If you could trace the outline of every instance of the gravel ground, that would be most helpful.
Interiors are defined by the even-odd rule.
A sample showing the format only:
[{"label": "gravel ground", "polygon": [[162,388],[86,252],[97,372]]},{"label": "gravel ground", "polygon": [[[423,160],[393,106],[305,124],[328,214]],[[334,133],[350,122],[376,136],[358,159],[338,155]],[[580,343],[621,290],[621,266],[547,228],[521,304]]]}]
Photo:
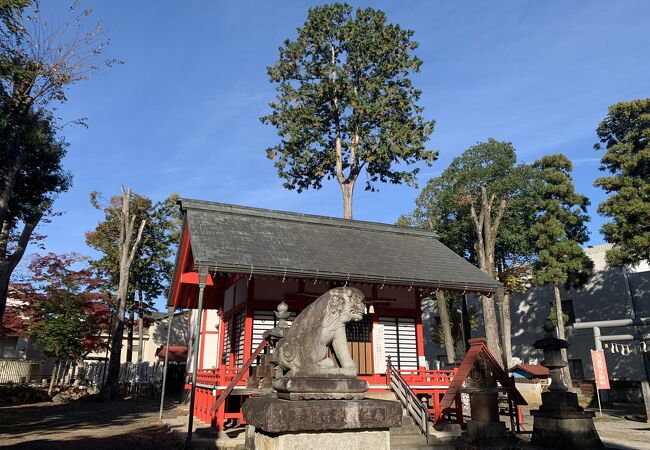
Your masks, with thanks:
[{"label": "gravel ground", "polygon": [[[167,428],[158,419],[159,403],[147,400],[132,399],[107,402],[78,401],[66,404],[40,403],[25,405],[0,407],[0,447],[18,449],[90,449],[97,450],[123,448],[154,449],[181,449],[182,445],[172,437]],[[166,415],[175,414],[176,409],[171,409]]]}]

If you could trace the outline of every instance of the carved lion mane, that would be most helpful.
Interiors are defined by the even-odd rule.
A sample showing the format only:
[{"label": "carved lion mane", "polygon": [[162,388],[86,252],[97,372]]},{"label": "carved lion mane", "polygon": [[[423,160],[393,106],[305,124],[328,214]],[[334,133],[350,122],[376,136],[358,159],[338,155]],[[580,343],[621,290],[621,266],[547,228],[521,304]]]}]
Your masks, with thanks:
[{"label": "carved lion mane", "polygon": [[[361,320],[365,311],[364,296],[359,289],[348,287],[339,287],[330,290],[321,296],[301,312],[292,323],[285,335],[278,343],[274,358],[278,365],[286,372],[285,376],[348,376],[355,377],[357,373],[355,364],[348,350],[346,336],[345,324],[351,321],[357,321]],[[328,349],[331,345],[340,366],[332,358],[328,357]]]}]

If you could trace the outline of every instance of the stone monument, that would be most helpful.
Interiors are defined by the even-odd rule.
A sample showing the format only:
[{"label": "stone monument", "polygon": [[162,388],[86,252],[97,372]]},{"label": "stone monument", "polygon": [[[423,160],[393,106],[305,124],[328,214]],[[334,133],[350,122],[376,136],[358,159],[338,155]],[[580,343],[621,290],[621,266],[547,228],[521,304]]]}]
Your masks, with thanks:
[{"label": "stone monument", "polygon": [[[345,326],[348,322],[361,320],[365,311],[364,296],[359,289],[348,287],[339,287],[330,290],[304,309],[288,328],[285,321],[266,334],[278,340],[271,358],[281,376],[272,382],[278,396],[252,397],[243,405],[243,414],[248,425],[246,433],[246,448],[279,450],[316,448],[320,450],[339,449],[390,449],[389,427],[401,426],[402,408],[398,402],[365,398],[367,383],[356,378],[356,366],[348,350]],[[286,313],[286,305],[281,304],[277,311]]]},{"label": "stone monument", "polygon": [[506,438],[506,431],[505,423],[500,420],[498,401],[498,391],[497,382],[485,358],[479,357],[475,363],[471,378],[467,379],[467,387],[462,391],[469,394],[471,417],[467,424],[467,434],[469,439],[477,441],[492,440],[502,440]]},{"label": "stone monument", "polygon": [[554,326],[550,319],[546,319],[543,328],[546,333],[544,338],[535,342],[534,347],[544,351],[544,361],[540,364],[550,370],[551,383],[547,392],[542,393],[542,404],[538,410],[530,411],[534,418],[531,443],[537,446],[560,449],[595,449],[604,448],[593,422],[594,413],[585,411],[578,403],[577,394],[569,391],[561,376],[560,369],[567,366],[562,356],[561,349],[569,346],[567,341],[553,337]]}]

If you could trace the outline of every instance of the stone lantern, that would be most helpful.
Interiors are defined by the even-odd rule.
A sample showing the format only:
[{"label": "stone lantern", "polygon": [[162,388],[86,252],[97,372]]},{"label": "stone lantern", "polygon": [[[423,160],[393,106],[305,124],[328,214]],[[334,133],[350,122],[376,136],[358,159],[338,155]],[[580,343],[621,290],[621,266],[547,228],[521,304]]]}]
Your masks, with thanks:
[{"label": "stone lantern", "polygon": [[547,392],[542,393],[542,404],[538,410],[534,410],[530,412],[534,418],[533,431],[531,443],[545,448],[588,449],[604,448],[593,423],[594,413],[585,411],[578,403],[577,394],[569,391],[562,378],[561,369],[566,367],[567,363],[563,359],[561,350],[569,347],[568,341],[553,337],[554,326],[550,319],[546,319],[543,328],[546,333],[545,337],[535,342],[534,348],[543,350],[544,358],[541,365],[550,370],[551,383]]}]

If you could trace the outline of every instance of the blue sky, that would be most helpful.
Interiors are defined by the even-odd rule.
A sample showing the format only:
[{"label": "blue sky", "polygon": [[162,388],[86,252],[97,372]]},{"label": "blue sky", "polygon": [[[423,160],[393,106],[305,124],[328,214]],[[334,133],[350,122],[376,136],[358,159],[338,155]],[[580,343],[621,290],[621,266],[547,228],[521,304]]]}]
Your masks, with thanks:
[{"label": "blue sky", "polygon": [[[264,149],[278,141],[274,129],[259,122],[274,94],[265,69],[277,59],[279,46],[304,22],[308,7],[322,2],[294,1],[193,1],[163,0],[145,2],[117,1],[87,1],[107,28],[112,41],[107,54],[125,62],[69,89],[69,101],[57,110],[64,121],[87,116],[89,128],[65,127],[64,134],[71,145],[64,166],[74,174],[74,187],[58,199],[56,208],[65,213],[44,228],[47,251],[92,254],[83,237],[102,217],[89,203],[89,192],[97,190],[111,196],[123,184],[157,200],[175,191],[186,197],[276,209],[340,216],[342,212],[340,190],[333,180],[321,190],[302,193],[284,190]],[[402,1],[350,2],[358,6],[371,6],[384,10],[390,21],[413,30],[420,46],[416,54],[425,62],[414,80],[421,91],[425,117],[438,121],[428,147],[441,151],[439,160],[421,171],[420,186],[443,170],[452,159],[473,143],[491,138],[512,141],[522,161],[532,161],[549,152],[564,152],[574,161],[576,188],[592,200],[591,244],[604,242],[598,230],[602,222],[595,209],[604,194],[592,184],[598,172],[599,153],[593,150],[596,127],[611,103],[650,96],[650,2],[644,1]],[[355,192],[354,218],[391,223],[414,206],[417,188],[383,185],[378,193]],[[63,1],[46,4],[46,15],[63,16]]]}]

